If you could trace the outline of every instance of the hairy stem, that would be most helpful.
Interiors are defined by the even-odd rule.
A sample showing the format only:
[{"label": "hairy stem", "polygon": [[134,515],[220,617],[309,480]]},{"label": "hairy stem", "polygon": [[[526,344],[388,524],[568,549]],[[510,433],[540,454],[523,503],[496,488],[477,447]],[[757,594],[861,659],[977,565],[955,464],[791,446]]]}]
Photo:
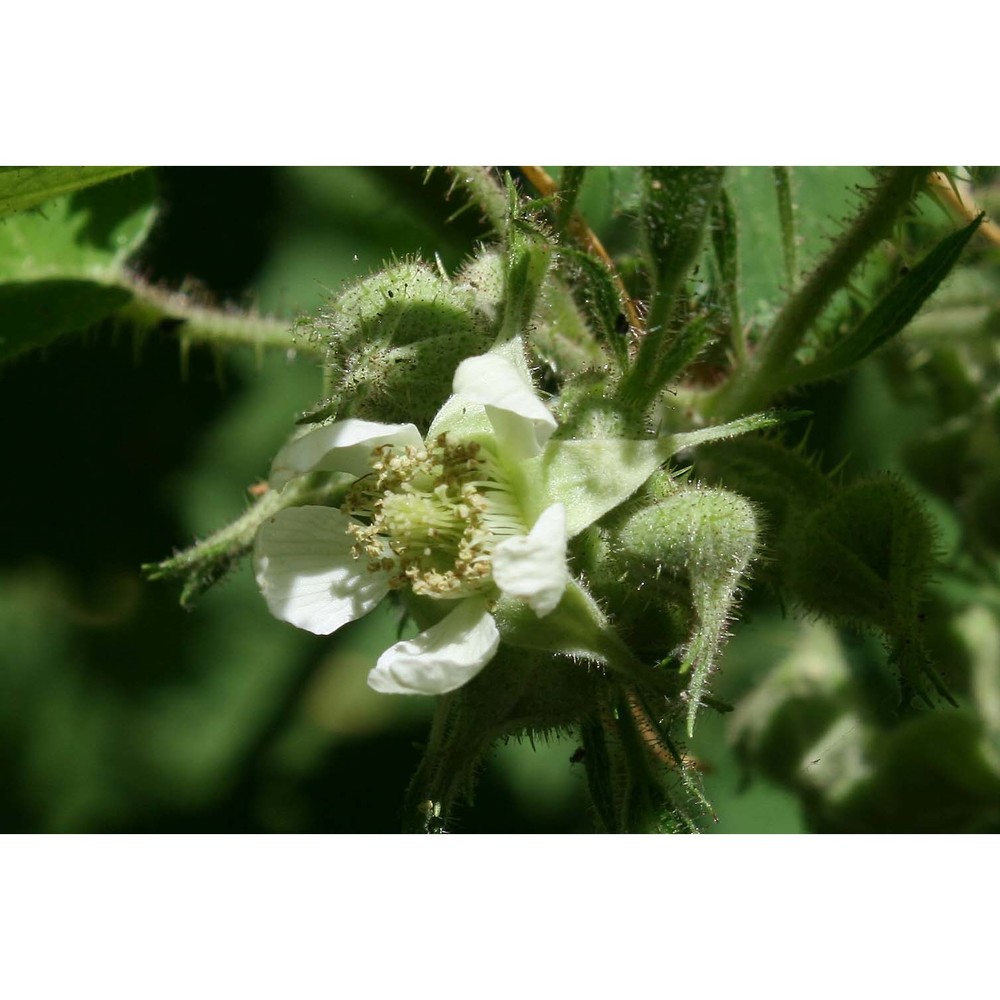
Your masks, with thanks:
[{"label": "hairy stem", "polygon": [[794,220],[794,210],[791,191],[791,176],[789,167],[772,167],[779,215],[787,284],[789,293],[793,291],[797,282],[798,271],[796,253],[796,244]]},{"label": "hairy stem", "polygon": [[171,321],[180,324],[179,333],[187,342],[227,346],[246,346],[261,350],[293,351],[323,356],[322,346],[294,336],[292,322],[285,319],[275,319],[244,312],[216,309],[196,304],[185,294],[156,288],[132,276],[126,286],[133,295],[133,300],[119,311],[120,317],[146,329]]},{"label": "hairy stem", "polygon": [[[589,227],[585,219],[579,212],[571,211],[565,221],[565,229],[584,250],[598,258],[608,269],[619,295],[621,305],[631,330],[641,331],[642,323],[635,306],[614,263],[598,237]],[[541,166],[520,166],[521,171],[544,197],[550,197],[558,194],[560,188]]]},{"label": "hairy stem", "polygon": [[507,193],[490,168],[478,166],[457,166],[449,168],[454,178],[452,190],[464,192],[470,201],[478,206],[487,220],[498,234],[504,234],[507,227],[508,201]]},{"label": "hairy stem", "polygon": [[899,167],[887,171],[868,202],[826,259],[822,261],[802,287],[787,301],[747,366],[722,387],[710,404],[713,416],[726,419],[766,406],[774,392],[786,381],[786,370],[808,331],[830,301],[835,292],[845,284],[852,272],[879,241],[888,236],[900,215],[927,177],[928,167]]}]

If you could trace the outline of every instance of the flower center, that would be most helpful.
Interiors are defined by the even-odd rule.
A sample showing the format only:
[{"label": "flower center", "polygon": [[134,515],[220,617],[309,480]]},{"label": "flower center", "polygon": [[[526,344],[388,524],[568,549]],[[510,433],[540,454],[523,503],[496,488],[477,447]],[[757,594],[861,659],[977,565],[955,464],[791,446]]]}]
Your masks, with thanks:
[{"label": "flower center", "polygon": [[391,573],[390,586],[397,589],[409,584],[415,593],[433,597],[450,598],[477,591],[490,582],[492,550],[503,537],[526,534],[527,528],[508,481],[494,455],[479,442],[452,442],[443,434],[421,448],[408,447],[396,452],[391,445],[382,445],[372,451],[371,472],[355,483],[340,509],[354,521],[348,529],[355,540],[352,550],[354,558],[367,558],[369,571],[383,570]]}]

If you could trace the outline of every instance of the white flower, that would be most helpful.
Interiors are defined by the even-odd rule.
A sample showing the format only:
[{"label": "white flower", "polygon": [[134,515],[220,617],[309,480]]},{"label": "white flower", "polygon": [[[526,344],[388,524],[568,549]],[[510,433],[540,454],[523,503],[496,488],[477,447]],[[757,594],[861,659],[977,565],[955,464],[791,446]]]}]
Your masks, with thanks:
[{"label": "white flower", "polygon": [[379,657],[368,684],[379,692],[441,694],[460,687],[484,668],[497,652],[501,634],[489,609],[501,595],[525,602],[539,618],[550,614],[559,604],[568,583],[566,509],[533,485],[525,469],[541,455],[557,423],[534,391],[515,344],[505,356],[499,353],[465,359],[455,373],[453,394],[435,418],[425,441],[413,424],[386,424],[350,419],[314,429],[288,443],[274,460],[270,484],[276,489],[298,476],[317,471],[339,472],[354,480],[340,509],[316,506],[287,507],[262,525],[256,538],[255,577],[273,615],[316,634],[329,634],[372,610],[391,589],[409,588],[416,594],[445,602],[449,609],[439,622],[412,639],[397,642]]},{"label": "white flower", "polygon": [[609,661],[606,619],[578,581],[571,581],[567,566],[567,541],[628,498],[676,451],[765,426],[774,419],[761,415],[687,433],[640,439],[551,439],[557,423],[533,388],[517,338],[488,354],[463,360],[454,375],[453,393],[435,417],[425,440],[413,424],[382,424],[354,418],[315,428],[290,441],[273,460],[271,487],[278,490],[294,478],[319,471],[341,474],[347,491],[342,507],[290,506],[278,512],[258,529],[255,551],[256,580],[273,615],[315,634],[329,634],[374,609],[390,590],[408,588],[416,595],[440,601],[445,614],[414,639],[397,642],[380,656],[368,682],[379,692],[441,694],[458,688],[479,673],[494,656],[500,641],[499,618],[508,642]]}]

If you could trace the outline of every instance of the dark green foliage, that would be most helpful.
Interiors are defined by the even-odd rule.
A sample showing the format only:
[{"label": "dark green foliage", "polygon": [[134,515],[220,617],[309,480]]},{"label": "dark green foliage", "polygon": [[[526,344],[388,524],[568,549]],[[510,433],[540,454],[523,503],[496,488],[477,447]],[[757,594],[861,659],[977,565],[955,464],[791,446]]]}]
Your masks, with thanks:
[{"label": "dark green foliage", "polygon": [[724,174],[724,168],[694,167],[653,167],[643,170],[642,238],[651,280],[651,298],[645,321],[645,333],[639,348],[636,364],[625,381],[623,399],[648,404],[656,393],[686,362],[694,358],[705,341],[705,335],[697,330],[671,328],[673,311],[682,286],[699,256],[712,210],[719,195]]},{"label": "dark green foliage", "polygon": [[797,369],[787,377],[789,381],[798,384],[839,374],[854,366],[903,330],[952,269],[982,220],[981,216],[967,226],[941,241],[924,259],[908,270],[881,300],[867,313],[856,327],[813,362]]},{"label": "dark green foliage", "polygon": [[0,215],[4,205],[23,209],[51,188],[73,192],[47,201],[44,207],[23,210],[0,221],[0,360],[48,345],[65,334],[85,332],[116,312],[133,298],[124,266],[128,255],[139,247],[153,219],[153,183],[148,173],[104,183],[105,173],[81,175],[75,183],[71,177],[52,178],[43,169],[25,180],[25,189],[4,202],[3,188],[17,168],[0,171]]},{"label": "dark green foliage", "polygon": [[86,331],[110,316],[130,301],[131,295],[126,289],[106,286],[83,280],[47,280],[30,282],[8,282],[0,285],[0,324],[7,333],[0,337],[0,361],[27,351],[44,347],[66,334]]},{"label": "dark green foliage", "polygon": [[[551,788],[567,788],[566,807],[531,827],[674,832],[705,827],[713,814],[701,789],[700,760],[731,778],[720,711],[749,780],[763,775],[796,797],[812,829],[831,831],[1000,831],[1000,627],[997,622],[1000,407],[996,400],[996,267],[978,219],[955,226],[921,200],[927,168],[892,168],[845,200],[843,173],[825,196],[816,169],[563,168],[557,193],[534,200],[487,167],[436,173],[281,171],[267,173],[267,220],[254,218],[249,195],[232,207],[252,248],[215,273],[203,202],[191,201],[137,258],[153,220],[154,174],[0,170],[0,358],[18,357],[6,383],[16,479],[32,489],[10,491],[0,636],[5,690],[0,745],[15,763],[0,809],[4,829],[393,829],[525,828],[518,795],[546,807],[545,752],[557,748]],[[431,703],[373,695],[363,681],[379,652],[441,613],[393,601],[326,641],[270,620],[244,564],[261,521],[290,503],[338,506],[346,483],[327,476],[245,496],[304,410],[312,422],[350,417],[427,426],[450,393],[457,364],[515,338],[524,343],[539,395],[561,424],[543,456],[519,466],[543,503],[565,501],[573,583],[545,618],[504,594],[489,606],[502,639],[498,656],[469,683]],[[212,343],[218,359],[194,352],[189,381],[162,402],[141,365],[99,367],[108,343],[94,337],[91,362],[49,384],[46,360],[74,346],[68,335],[97,330],[138,345],[137,335]],[[178,579],[184,606],[226,577],[187,619],[170,612],[169,588],[141,587],[134,568],[194,536],[204,540],[146,569],[150,576]],[[796,440],[772,404],[816,409],[807,440]],[[218,304],[253,293],[278,321]],[[727,661],[725,643],[747,611],[749,643]],[[523,743],[541,751],[518,780],[509,753]],[[585,247],[588,229],[609,249],[611,264]],[[152,363],[177,375],[185,362],[158,352]],[[193,229],[176,244],[169,228],[185,217]],[[220,353],[234,344],[258,349],[240,360]],[[418,766],[403,808],[397,804],[412,764]],[[166,205],[185,184],[171,173]],[[456,201],[474,209],[448,225]],[[860,408],[878,386],[880,410]],[[580,759],[556,741],[571,735]],[[768,648],[754,627],[778,636]]]},{"label": "dark green foliage", "polygon": [[0,166],[0,217],[33,208],[43,203],[134,172],[136,167],[30,167]]},{"label": "dark green foliage", "polygon": [[897,478],[882,476],[839,489],[833,496],[796,525],[796,538],[790,546],[786,578],[795,596],[815,612],[856,628],[873,627],[885,634],[904,678],[925,698],[925,683],[929,678],[941,694],[946,693],[928,659],[921,635],[921,605],[937,560],[933,524],[911,492]]}]

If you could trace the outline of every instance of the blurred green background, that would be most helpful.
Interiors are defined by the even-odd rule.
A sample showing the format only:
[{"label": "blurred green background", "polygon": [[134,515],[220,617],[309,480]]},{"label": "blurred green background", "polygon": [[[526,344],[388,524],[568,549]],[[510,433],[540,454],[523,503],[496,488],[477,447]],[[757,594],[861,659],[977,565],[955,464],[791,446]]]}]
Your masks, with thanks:
[{"label": "blurred green background", "polygon": [[[331,639],[312,637],[268,616],[246,565],[184,612],[173,583],[145,583],[138,568],[220,527],[247,507],[249,486],[266,477],[271,456],[321,391],[320,371],[308,359],[196,348],[186,353],[168,333],[137,338],[132,331],[107,325],[0,367],[0,410],[7,454],[0,548],[0,830],[8,832],[391,832],[399,829],[402,798],[430,721],[431,700],[380,696],[366,688],[366,672],[398,628],[398,614],[387,604]],[[288,319],[316,309],[348,279],[369,273],[394,254],[438,255],[452,272],[487,233],[477,215],[446,201],[447,177],[400,168],[176,168],[156,171],[160,206],[157,224],[133,267],[151,282],[194,290],[211,302],[249,305]],[[570,832],[591,830],[582,764],[570,763],[577,743],[570,737],[533,746],[515,741],[496,750],[454,832]],[[814,421],[810,441],[830,468],[845,460],[851,473],[898,467],[899,440],[866,432],[895,405],[874,367],[817,392],[805,407],[840,418]],[[705,766],[705,787],[719,817],[709,832],[798,832],[804,829],[797,800],[761,779],[747,783],[727,742],[727,719],[706,712],[690,750]],[[802,627],[761,595],[748,595],[715,692],[736,700],[793,648]],[[864,178],[859,170],[799,174],[812,214],[802,220],[802,256],[817,255],[851,204],[848,185]],[[582,207],[611,248],[628,223],[629,193],[609,169],[588,182]],[[745,309],[765,318],[782,289],[781,258],[745,251]],[[777,217],[762,211],[743,225],[777,232]],[[762,176],[745,170],[731,181],[750,193]],[[859,640],[850,655],[877,659],[879,652]],[[765,199],[743,201],[745,213]]]}]

